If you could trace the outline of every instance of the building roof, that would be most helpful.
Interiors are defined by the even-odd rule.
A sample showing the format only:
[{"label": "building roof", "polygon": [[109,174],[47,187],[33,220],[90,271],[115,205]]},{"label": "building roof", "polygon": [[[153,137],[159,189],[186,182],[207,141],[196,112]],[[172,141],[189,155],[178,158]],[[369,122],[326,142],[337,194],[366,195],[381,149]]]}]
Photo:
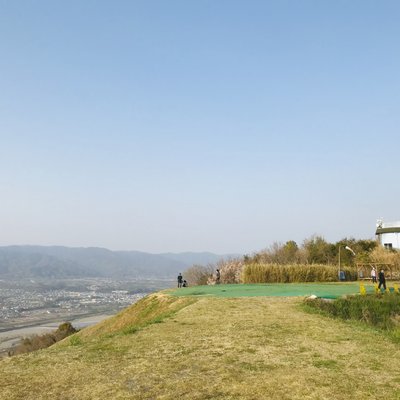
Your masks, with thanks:
[{"label": "building roof", "polygon": [[377,219],[376,230],[376,235],[384,234],[389,233],[400,233],[400,221],[385,222],[381,219],[379,219],[378,221]]},{"label": "building roof", "polygon": [[380,234],[389,233],[396,233],[400,232],[400,223],[393,223],[387,224],[385,223],[377,227],[376,231],[376,235]]}]

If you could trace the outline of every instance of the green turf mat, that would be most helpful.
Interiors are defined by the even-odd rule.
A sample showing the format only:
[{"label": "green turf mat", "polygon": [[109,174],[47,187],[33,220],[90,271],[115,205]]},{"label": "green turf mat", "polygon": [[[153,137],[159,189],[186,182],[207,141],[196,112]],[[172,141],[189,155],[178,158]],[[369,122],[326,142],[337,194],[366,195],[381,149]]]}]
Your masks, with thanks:
[{"label": "green turf mat", "polygon": [[[360,293],[360,284],[357,282],[349,283],[293,283],[283,284],[279,283],[275,284],[234,284],[206,286],[198,286],[169,290],[168,293],[177,296],[205,296],[228,297],[242,297],[265,296],[280,296],[284,297],[301,296],[307,296],[314,295],[325,298],[336,298],[344,295]],[[374,286],[370,284],[364,284],[368,293],[374,293]]]}]

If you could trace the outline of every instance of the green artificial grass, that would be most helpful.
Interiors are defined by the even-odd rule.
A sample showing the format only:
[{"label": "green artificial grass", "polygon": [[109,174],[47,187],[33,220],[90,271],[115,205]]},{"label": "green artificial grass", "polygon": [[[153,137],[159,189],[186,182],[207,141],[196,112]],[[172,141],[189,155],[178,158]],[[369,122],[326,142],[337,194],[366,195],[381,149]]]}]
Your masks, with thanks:
[{"label": "green artificial grass", "polygon": [[[352,282],[348,283],[313,283],[261,284],[227,284],[189,287],[177,289],[169,290],[168,293],[175,296],[212,296],[229,298],[242,297],[269,296],[279,296],[283,297],[304,296],[316,295],[317,297],[330,298],[337,298],[342,296],[360,293],[360,284],[357,282]],[[374,293],[374,286],[370,284],[364,284],[368,293]]]}]

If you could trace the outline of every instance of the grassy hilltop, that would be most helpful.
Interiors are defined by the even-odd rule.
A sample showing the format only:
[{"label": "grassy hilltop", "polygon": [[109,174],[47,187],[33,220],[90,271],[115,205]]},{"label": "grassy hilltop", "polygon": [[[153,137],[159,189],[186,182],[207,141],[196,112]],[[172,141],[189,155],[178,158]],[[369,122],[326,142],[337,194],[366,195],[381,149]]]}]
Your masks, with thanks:
[{"label": "grassy hilltop", "polygon": [[175,296],[170,292],[161,292],[149,296],[113,317],[95,326],[88,328],[48,349],[26,355],[6,359],[0,362],[0,399],[207,399],[373,399],[377,398],[400,399],[400,347],[382,333],[357,323],[345,322],[304,311],[301,297],[217,297],[208,295]]}]

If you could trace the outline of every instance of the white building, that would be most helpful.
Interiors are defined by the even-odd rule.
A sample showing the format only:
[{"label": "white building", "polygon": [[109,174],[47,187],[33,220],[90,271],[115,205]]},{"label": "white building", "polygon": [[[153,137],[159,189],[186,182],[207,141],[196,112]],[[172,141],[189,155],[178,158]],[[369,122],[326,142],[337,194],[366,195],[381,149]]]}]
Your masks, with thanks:
[{"label": "white building", "polygon": [[377,223],[376,236],[379,243],[386,248],[391,249],[400,249],[400,221],[394,222],[383,222],[382,220],[378,220]]}]

